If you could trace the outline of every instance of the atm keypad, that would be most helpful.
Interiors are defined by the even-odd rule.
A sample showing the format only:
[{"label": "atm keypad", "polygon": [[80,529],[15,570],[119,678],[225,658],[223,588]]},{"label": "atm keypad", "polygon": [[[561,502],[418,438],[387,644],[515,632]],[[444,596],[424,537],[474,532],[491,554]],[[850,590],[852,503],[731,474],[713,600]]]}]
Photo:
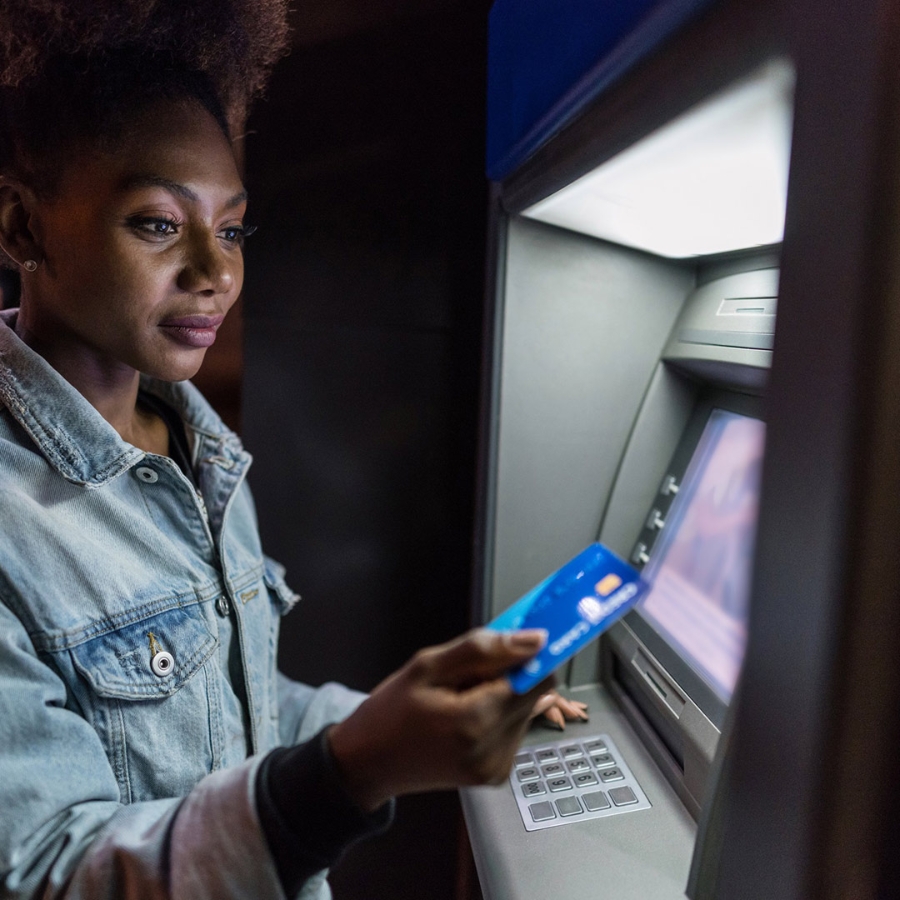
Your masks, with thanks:
[{"label": "atm keypad", "polygon": [[[607,735],[598,735],[585,740],[556,742],[529,747],[518,754],[510,780],[525,828],[530,831],[591,819],[602,818],[649,808],[650,804],[618,750]],[[549,795],[548,799],[535,802],[536,798]]]}]

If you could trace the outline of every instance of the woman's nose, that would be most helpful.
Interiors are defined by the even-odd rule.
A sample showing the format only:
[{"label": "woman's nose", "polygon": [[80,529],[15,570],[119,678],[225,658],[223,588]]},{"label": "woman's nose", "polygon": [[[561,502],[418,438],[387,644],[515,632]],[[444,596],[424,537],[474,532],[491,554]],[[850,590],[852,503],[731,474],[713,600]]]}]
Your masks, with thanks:
[{"label": "woman's nose", "polygon": [[197,235],[189,240],[187,250],[178,279],[179,288],[189,293],[215,295],[228,293],[233,289],[235,282],[234,262],[218,244],[218,238],[214,235]]}]

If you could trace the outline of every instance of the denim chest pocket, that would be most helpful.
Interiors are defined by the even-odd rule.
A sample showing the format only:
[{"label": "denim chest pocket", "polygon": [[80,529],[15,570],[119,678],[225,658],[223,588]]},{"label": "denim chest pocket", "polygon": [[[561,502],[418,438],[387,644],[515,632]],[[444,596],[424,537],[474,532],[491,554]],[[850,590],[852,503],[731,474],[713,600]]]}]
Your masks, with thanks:
[{"label": "denim chest pocket", "polygon": [[221,726],[218,705],[218,674],[214,661],[210,662],[218,642],[205,621],[200,605],[170,609],[74,646],[68,650],[80,681],[87,688],[76,691],[103,744],[117,778],[124,803],[184,795],[206,774],[216,768],[221,749]]}]

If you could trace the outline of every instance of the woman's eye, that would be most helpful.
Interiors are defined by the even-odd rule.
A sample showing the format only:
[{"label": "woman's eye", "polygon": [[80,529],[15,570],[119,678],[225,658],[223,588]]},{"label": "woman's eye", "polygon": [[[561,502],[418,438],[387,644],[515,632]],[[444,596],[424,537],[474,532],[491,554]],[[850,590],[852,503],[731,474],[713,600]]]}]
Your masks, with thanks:
[{"label": "woman's eye", "polygon": [[173,220],[156,217],[137,217],[129,219],[128,223],[133,229],[154,237],[163,237],[172,236],[178,233],[181,224]]},{"label": "woman's eye", "polygon": [[245,238],[257,231],[256,226],[235,225],[226,227],[219,232],[219,236],[224,240],[230,243],[242,245]]}]

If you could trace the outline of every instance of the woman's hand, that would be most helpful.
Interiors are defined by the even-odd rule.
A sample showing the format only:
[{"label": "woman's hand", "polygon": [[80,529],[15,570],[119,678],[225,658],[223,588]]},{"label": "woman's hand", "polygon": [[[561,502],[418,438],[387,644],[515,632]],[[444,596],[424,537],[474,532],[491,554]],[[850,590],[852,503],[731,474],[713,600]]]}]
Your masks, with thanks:
[{"label": "woman's hand", "polygon": [[565,721],[589,721],[588,704],[566,698],[553,690],[539,697],[532,711],[532,718],[537,718],[542,716],[546,723],[560,730],[565,730]]},{"label": "woman's hand", "polygon": [[514,693],[503,674],[534,656],[546,642],[546,632],[537,630],[503,633],[476,629],[449,643],[419,651],[405,666],[386,679],[348,719],[332,727],[328,734],[332,753],[349,792],[364,810],[373,811],[392,796],[428,790],[488,783],[497,784],[507,777],[538,698],[549,690],[549,679],[522,696]]}]

